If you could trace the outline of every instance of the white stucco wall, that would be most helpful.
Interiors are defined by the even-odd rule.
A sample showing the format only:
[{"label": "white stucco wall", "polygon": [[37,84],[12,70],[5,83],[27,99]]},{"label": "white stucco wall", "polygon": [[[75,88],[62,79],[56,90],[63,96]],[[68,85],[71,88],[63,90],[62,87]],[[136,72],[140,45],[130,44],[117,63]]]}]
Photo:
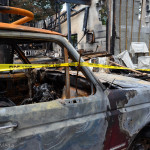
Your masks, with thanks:
[{"label": "white stucco wall", "polygon": [[[94,31],[95,35],[95,42],[97,43],[91,44],[86,43],[86,35],[83,39],[78,45],[78,49],[83,49],[88,51],[92,50],[95,51],[97,46],[98,45],[102,45],[103,43],[103,49],[105,49],[105,44],[106,38],[105,40],[106,34],[105,36],[106,31],[105,31],[106,29],[104,25],[103,27],[101,21],[99,21],[99,16],[98,11],[96,5],[96,3],[99,1],[97,0],[92,0],[92,3],[89,9],[89,15],[88,19],[87,28],[89,31]],[[84,33],[82,30],[83,28],[83,24],[85,11],[82,11],[82,12],[73,17],[71,17],[71,30],[72,34],[77,34],[78,36],[78,42],[83,37]],[[61,25],[61,29],[62,33],[63,34],[67,35],[67,21]],[[88,7],[85,5],[80,5],[75,8],[75,10],[79,10],[85,7]],[[100,39],[98,34],[103,34],[104,37],[102,39],[100,36]]]}]

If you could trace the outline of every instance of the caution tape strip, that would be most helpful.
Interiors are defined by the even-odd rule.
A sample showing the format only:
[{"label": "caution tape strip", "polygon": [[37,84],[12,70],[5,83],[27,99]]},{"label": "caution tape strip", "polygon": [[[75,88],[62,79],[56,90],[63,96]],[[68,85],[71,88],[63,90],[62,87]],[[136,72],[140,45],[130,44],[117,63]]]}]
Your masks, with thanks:
[{"label": "caution tape strip", "polygon": [[[27,69],[36,68],[49,68],[64,67],[75,66],[79,66],[79,62],[71,62],[73,63],[68,63],[52,64],[0,64],[0,71],[4,71],[17,70]],[[92,63],[82,62],[81,61],[80,66],[89,67],[103,68],[114,69],[118,69],[129,70],[130,68],[123,67],[113,66],[98,64]],[[137,69],[135,70],[146,71],[150,71],[150,69]]]}]

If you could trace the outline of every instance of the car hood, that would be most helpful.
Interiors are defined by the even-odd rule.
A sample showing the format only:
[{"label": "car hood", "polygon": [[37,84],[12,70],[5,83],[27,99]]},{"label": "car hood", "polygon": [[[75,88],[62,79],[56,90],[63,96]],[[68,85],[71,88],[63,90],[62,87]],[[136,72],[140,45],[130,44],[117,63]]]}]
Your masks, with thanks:
[{"label": "car hood", "polygon": [[105,82],[112,83],[112,85],[116,85],[123,88],[133,88],[142,87],[140,88],[145,87],[149,87],[150,89],[150,82],[135,78],[131,77],[128,77],[120,75],[115,74],[99,73],[94,73],[94,74],[100,81],[100,82],[104,83]]}]

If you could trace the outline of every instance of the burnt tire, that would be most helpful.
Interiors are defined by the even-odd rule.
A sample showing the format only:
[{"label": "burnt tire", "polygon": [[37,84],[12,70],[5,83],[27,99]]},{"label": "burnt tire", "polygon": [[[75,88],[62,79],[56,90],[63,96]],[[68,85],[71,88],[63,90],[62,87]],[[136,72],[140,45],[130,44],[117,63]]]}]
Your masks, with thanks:
[{"label": "burnt tire", "polygon": [[140,137],[134,141],[129,149],[130,150],[150,150],[150,138],[146,137]]}]

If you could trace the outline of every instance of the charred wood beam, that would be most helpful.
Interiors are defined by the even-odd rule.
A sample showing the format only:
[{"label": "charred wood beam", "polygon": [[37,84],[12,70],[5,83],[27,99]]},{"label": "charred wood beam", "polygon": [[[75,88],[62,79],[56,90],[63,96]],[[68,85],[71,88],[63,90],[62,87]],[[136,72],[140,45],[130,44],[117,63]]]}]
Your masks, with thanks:
[{"label": "charred wood beam", "polygon": [[148,76],[148,74],[147,73],[143,73],[134,69],[128,68],[119,64],[116,63],[112,61],[110,61],[110,64],[113,65],[120,67],[126,68],[126,70],[128,70],[132,72],[136,73],[143,76]]},{"label": "charred wood beam", "polygon": [[[65,80],[66,90],[65,88],[66,92],[65,90],[66,98],[69,99],[70,97],[70,80],[69,67],[65,67],[65,72],[66,76]],[[66,63],[70,62],[68,60],[68,52],[66,48],[64,48],[65,64]]]}]

